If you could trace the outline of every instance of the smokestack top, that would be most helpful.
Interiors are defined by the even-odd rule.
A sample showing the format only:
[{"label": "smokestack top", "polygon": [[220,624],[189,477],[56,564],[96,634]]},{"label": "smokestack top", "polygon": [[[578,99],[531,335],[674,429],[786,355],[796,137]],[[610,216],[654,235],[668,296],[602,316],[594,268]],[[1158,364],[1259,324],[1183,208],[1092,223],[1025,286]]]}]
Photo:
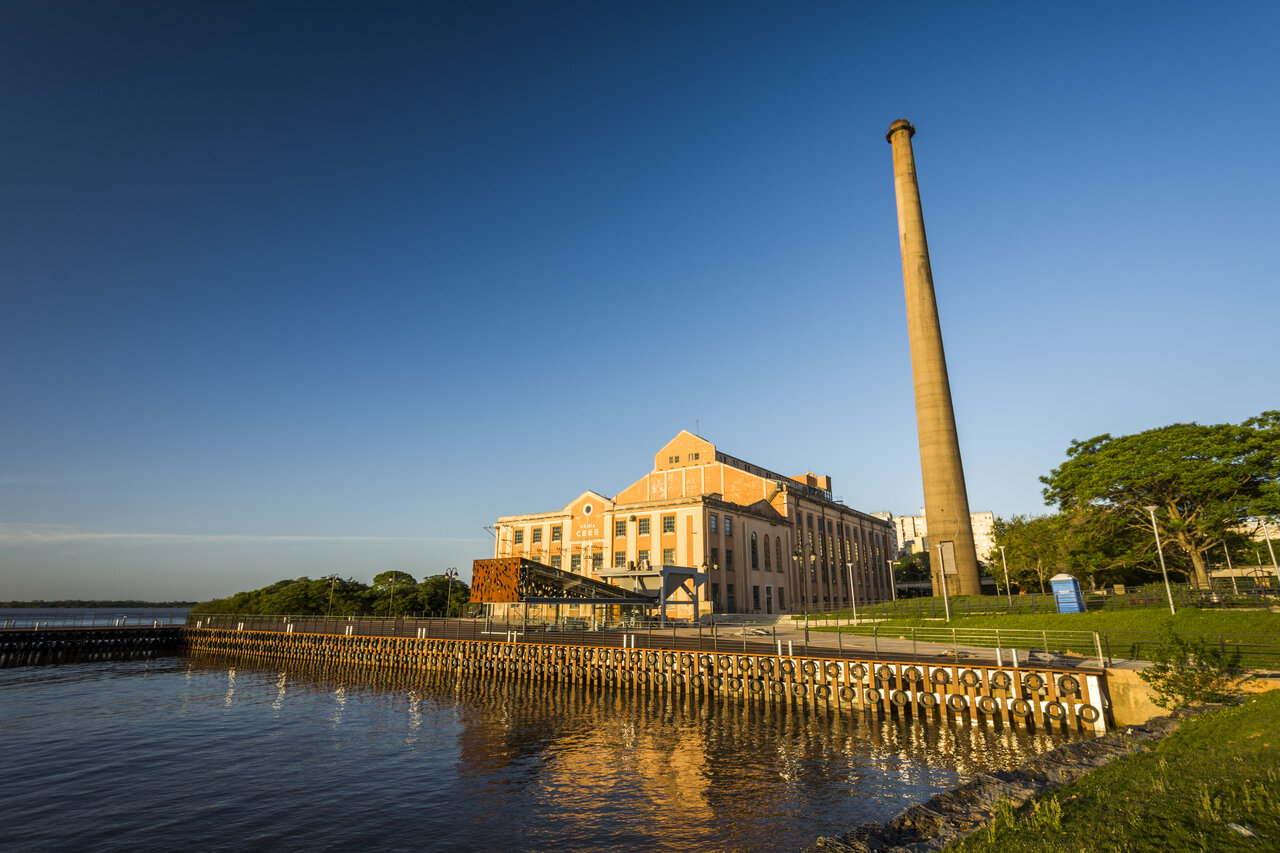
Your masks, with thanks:
[{"label": "smokestack top", "polygon": [[891,143],[893,134],[900,130],[906,130],[909,134],[908,138],[914,135],[915,129],[907,119],[898,119],[893,122],[886,136],[886,140]]}]

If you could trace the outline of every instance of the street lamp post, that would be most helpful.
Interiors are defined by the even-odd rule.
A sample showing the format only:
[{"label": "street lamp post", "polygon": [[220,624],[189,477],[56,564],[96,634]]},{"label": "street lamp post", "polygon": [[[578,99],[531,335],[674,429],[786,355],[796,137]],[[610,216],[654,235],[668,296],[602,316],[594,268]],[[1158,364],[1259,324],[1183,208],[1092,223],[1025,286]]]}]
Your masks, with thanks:
[{"label": "street lamp post", "polygon": [[811,586],[815,590],[812,594],[814,599],[812,603],[815,603],[815,611],[817,608],[817,597],[816,593],[817,583],[817,574],[816,570],[817,562],[817,557],[816,553],[809,553],[810,566],[809,579]]},{"label": "street lamp post", "polygon": [[1006,583],[1006,591],[1008,603],[1011,611],[1012,606],[1011,593],[1011,585],[1009,579],[1005,549],[1004,545],[998,546],[1002,556],[1002,561]]},{"label": "street lamp post", "polygon": [[328,607],[326,617],[327,618],[331,615],[334,592],[334,588],[336,584],[337,577],[336,573],[330,577],[331,583],[331,588]]},{"label": "street lamp post", "polygon": [[944,609],[947,622],[951,622],[951,613],[949,603],[949,597],[947,587],[945,566],[943,558],[943,548],[941,544],[938,545],[939,557],[938,564],[944,598]]},{"label": "street lamp post", "polygon": [[850,588],[850,600],[852,604],[853,622],[855,626],[858,621],[856,599],[856,587],[854,583],[852,570],[853,566],[853,562],[847,562],[846,565]]},{"label": "street lamp post", "polygon": [[451,597],[453,581],[457,576],[458,572],[456,568],[451,567],[446,569],[445,574],[449,581],[444,615],[447,619],[451,608]]},{"label": "street lamp post", "polygon": [[894,561],[891,559],[887,561],[889,567],[891,582],[891,600],[896,602],[896,578],[894,568]]},{"label": "street lamp post", "polygon": [[1144,507],[1149,511],[1152,523],[1165,585],[1170,608],[1171,614],[1176,615],[1176,611],[1173,600],[1162,549],[1161,541],[1159,535],[1155,512],[1158,507],[1151,504],[1151,506]]},{"label": "street lamp post", "polygon": [[1267,519],[1259,517],[1268,547],[1269,553],[1273,563],[1273,571],[1275,574],[1278,582],[1280,582],[1280,566],[1278,566],[1276,556],[1269,533],[1269,529]]},{"label": "street lamp post", "polygon": [[1235,573],[1231,561],[1228,547],[1224,540],[1223,545],[1227,563],[1228,575],[1231,579],[1233,590],[1233,594],[1238,594],[1238,588]]},{"label": "street lamp post", "polygon": [[802,609],[804,616],[804,620],[805,642],[807,647],[809,637],[808,626],[808,597],[807,586],[805,576],[805,569],[802,558],[803,556],[803,549],[801,545],[797,544],[793,550],[793,560],[800,583]]}]

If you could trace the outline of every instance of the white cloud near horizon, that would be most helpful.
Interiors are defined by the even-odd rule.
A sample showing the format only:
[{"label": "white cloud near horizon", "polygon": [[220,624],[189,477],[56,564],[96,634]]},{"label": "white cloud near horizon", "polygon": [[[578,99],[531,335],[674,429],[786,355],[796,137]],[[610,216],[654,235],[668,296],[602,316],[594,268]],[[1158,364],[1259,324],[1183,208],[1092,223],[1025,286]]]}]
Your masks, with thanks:
[{"label": "white cloud near horizon", "polygon": [[248,544],[305,542],[328,543],[461,543],[483,541],[479,538],[394,536],[318,535],[206,534],[172,533],[112,532],[82,530],[64,526],[44,525],[24,525],[0,522],[0,546],[46,545],[70,543],[170,544]]}]

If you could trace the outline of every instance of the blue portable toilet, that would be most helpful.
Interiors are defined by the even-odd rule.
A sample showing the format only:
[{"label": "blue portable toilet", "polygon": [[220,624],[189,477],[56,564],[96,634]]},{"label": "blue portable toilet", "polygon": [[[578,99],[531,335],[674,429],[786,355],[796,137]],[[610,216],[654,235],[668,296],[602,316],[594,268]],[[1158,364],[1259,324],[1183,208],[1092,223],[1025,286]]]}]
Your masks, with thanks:
[{"label": "blue portable toilet", "polygon": [[1081,613],[1086,612],[1080,586],[1076,578],[1070,575],[1063,573],[1051,577],[1051,588],[1057,604],[1058,613]]}]

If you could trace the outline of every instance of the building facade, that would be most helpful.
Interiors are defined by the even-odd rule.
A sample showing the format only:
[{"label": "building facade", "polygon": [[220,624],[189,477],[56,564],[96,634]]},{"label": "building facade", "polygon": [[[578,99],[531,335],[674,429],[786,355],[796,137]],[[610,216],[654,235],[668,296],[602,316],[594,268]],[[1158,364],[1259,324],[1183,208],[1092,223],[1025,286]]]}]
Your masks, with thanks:
[{"label": "building facade", "polygon": [[653,470],[611,498],[593,491],[584,492],[560,510],[497,519],[494,557],[523,557],[592,577],[604,569],[667,565],[699,568],[707,573],[703,612],[766,614],[816,612],[891,598],[889,562],[893,556],[892,524],[833,500],[830,477],[807,474],[791,478],[722,453],[705,439],[683,430],[655,455]]},{"label": "building facade", "polygon": [[[878,518],[888,521],[892,524],[895,541],[895,554],[916,553],[926,550],[929,546],[925,513],[923,508],[918,516],[894,516],[886,512],[873,514]],[[995,549],[994,528],[994,513],[989,511],[969,514],[977,556],[984,563],[990,563],[992,553]]]}]

